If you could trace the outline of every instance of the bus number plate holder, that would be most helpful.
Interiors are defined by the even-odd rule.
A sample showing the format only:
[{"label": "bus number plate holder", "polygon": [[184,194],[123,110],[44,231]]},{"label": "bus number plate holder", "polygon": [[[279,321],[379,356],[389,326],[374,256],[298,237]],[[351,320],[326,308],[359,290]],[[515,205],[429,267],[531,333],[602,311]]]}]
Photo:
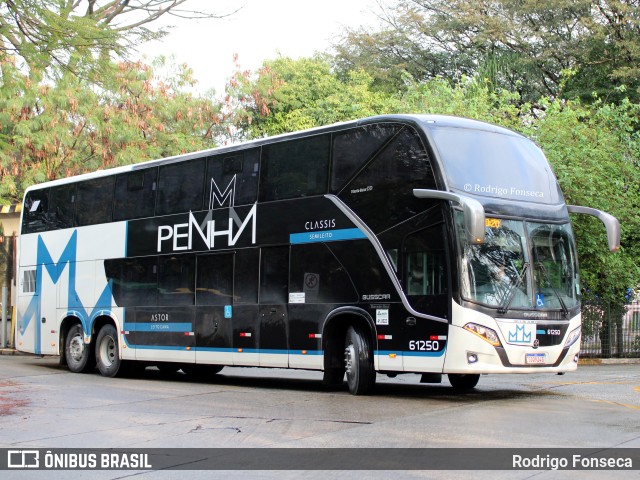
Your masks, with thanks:
[{"label": "bus number plate holder", "polygon": [[533,353],[529,354],[525,354],[525,363],[528,364],[546,364],[546,354],[544,353]]}]

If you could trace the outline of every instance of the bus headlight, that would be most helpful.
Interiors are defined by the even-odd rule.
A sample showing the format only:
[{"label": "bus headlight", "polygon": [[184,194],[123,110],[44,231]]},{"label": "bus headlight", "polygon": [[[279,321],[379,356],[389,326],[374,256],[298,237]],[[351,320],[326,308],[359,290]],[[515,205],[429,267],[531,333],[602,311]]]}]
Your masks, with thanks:
[{"label": "bus headlight", "polygon": [[574,344],[580,337],[581,331],[581,327],[577,327],[577,328],[570,332],[565,343],[564,347],[566,348]]},{"label": "bus headlight", "polygon": [[478,336],[492,345],[496,347],[502,345],[497,334],[495,331],[487,327],[473,323],[468,323],[463,328]]}]

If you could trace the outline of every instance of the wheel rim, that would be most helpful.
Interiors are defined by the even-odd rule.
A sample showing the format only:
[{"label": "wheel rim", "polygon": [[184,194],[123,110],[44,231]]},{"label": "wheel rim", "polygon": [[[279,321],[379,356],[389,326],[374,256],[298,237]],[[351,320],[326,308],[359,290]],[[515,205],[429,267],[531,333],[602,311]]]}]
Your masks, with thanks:
[{"label": "wheel rim", "polygon": [[74,361],[79,361],[82,359],[84,352],[84,343],[83,339],[81,335],[76,335],[71,338],[69,345],[69,354]]},{"label": "wheel rim", "polygon": [[356,356],[355,347],[351,344],[345,348],[345,368],[347,376],[352,376],[354,371],[354,363]]},{"label": "wheel rim", "polygon": [[101,362],[104,366],[109,367],[113,364],[116,358],[116,346],[114,338],[111,336],[105,336],[102,340],[99,349]]}]

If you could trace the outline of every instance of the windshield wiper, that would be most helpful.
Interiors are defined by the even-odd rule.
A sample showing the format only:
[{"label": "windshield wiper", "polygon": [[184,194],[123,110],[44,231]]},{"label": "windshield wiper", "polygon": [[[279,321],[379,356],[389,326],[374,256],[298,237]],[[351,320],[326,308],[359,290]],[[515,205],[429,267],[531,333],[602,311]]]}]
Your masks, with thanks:
[{"label": "windshield wiper", "polygon": [[546,268],[543,263],[537,263],[535,267],[542,272],[544,280],[546,280],[549,286],[558,299],[561,306],[562,313],[565,318],[568,314],[568,309],[560,294],[551,281],[548,274]]},{"label": "windshield wiper", "polygon": [[503,314],[507,312],[511,303],[512,303],[514,296],[515,298],[516,289],[519,288],[522,283],[525,274],[529,266],[529,262],[526,262],[517,278],[516,282],[512,284],[504,298],[502,305],[498,309],[498,313]]}]

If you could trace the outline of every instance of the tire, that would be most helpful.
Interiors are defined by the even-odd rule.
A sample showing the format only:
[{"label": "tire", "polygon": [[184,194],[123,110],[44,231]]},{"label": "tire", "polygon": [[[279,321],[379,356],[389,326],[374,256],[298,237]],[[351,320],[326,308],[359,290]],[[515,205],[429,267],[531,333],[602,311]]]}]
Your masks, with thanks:
[{"label": "tire", "polygon": [[107,324],[102,327],[98,333],[95,348],[95,356],[98,369],[103,376],[108,377],[114,377],[125,372],[122,366],[122,362],[119,356],[119,348],[117,330],[113,325]]},{"label": "tire", "polygon": [[372,391],[375,385],[375,380],[376,374],[373,363],[372,350],[370,343],[369,337],[360,330],[351,325],[347,331],[345,343],[345,368],[347,383],[351,394],[356,395],[363,395]]},{"label": "tire", "polygon": [[480,375],[478,374],[448,374],[449,381],[454,389],[460,391],[467,391],[471,390],[475,388],[479,381]]},{"label": "tire", "polygon": [[88,345],[84,343],[84,332],[81,324],[74,324],[67,333],[65,339],[65,358],[69,370],[75,373],[85,373],[93,370],[96,364],[92,344]]},{"label": "tire", "polygon": [[342,367],[338,368],[332,367],[326,368],[323,373],[323,379],[322,381],[323,385],[332,389],[336,389],[342,386],[344,381],[345,373],[345,369],[343,365]]}]

